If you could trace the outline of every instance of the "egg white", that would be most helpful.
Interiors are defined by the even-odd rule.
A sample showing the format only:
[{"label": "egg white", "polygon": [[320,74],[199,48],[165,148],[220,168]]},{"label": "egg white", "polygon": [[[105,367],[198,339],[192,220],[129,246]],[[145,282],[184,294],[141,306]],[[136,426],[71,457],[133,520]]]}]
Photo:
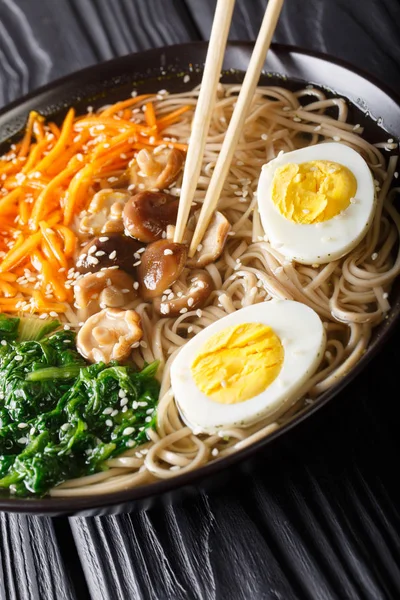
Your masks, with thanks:
[{"label": "egg white", "polygon": [[[271,300],[241,309],[221,319],[204,329],[185,345],[174,360],[171,367],[171,380],[172,388],[178,408],[183,419],[192,429],[209,433],[213,433],[230,426],[247,426],[267,417],[275,418],[289,408],[304,392],[304,385],[314,373],[322,360],[326,342],[325,330],[320,318],[316,312],[304,304],[289,300]],[[249,400],[229,405],[216,402],[212,400],[199,390],[194,381],[191,371],[191,366],[206,340],[216,333],[228,327],[251,322],[263,324],[271,327],[279,338],[284,349],[284,360],[279,374],[266,390]]]},{"label": "egg white", "polygon": [[[352,250],[366,234],[372,222],[375,206],[375,190],[372,174],[367,164],[358,152],[341,143],[323,143],[283,154],[263,165],[257,189],[258,208],[263,227],[271,245],[288,259],[305,264],[324,264],[340,258]],[[318,160],[328,160],[342,164],[354,174],[357,182],[357,190],[354,203],[351,203],[347,209],[337,216],[329,220],[313,224],[299,224],[286,219],[278,210],[272,200],[272,183],[276,169],[288,163],[300,163]]]}]

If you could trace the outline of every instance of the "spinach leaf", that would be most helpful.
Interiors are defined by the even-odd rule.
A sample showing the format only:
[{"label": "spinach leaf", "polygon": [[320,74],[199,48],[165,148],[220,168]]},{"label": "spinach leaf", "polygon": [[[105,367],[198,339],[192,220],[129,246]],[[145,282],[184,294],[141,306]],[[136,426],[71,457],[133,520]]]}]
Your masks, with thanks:
[{"label": "spinach leaf", "polygon": [[[107,459],[148,440],[146,430],[155,425],[159,385],[155,378],[158,363],[147,365],[140,373],[131,366],[121,366],[114,362],[108,365],[101,363],[87,366],[75,348],[75,335],[72,331],[59,330],[50,335],[26,341],[15,341],[16,336],[0,349],[0,486],[19,496],[45,495],[50,488],[68,479],[85,475],[107,468],[104,463]],[[55,330],[51,326],[46,332]]]}]

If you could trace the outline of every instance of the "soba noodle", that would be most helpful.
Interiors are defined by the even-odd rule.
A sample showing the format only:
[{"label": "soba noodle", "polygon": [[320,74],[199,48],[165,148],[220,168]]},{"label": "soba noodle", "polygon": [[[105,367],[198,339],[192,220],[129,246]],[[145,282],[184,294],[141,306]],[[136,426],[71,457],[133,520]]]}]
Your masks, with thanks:
[{"label": "soba noodle", "polygon": [[[133,307],[140,315],[144,332],[143,343],[133,351],[133,360],[139,367],[154,360],[160,360],[161,393],[159,402],[157,430],[148,430],[149,442],[108,461],[108,470],[64,483],[51,491],[51,496],[83,496],[115,491],[176,476],[228,455],[270,434],[315,400],[354,367],[367,348],[373,327],[384,319],[390,307],[388,296],[393,281],[400,271],[400,255],[398,249],[400,217],[393,205],[395,190],[389,191],[396,166],[396,157],[386,158],[383,153],[396,147],[391,140],[384,144],[371,145],[362,136],[363,130],[359,125],[347,122],[348,110],[346,100],[339,98],[326,98],[321,90],[309,86],[296,92],[279,87],[259,87],[256,94],[219,203],[219,207],[233,226],[223,254],[217,262],[206,267],[216,286],[205,309],[187,312],[176,318],[158,318],[150,304],[138,299]],[[306,383],[301,400],[275,422],[264,421],[248,428],[230,428],[215,435],[200,434],[183,424],[176,406],[170,384],[170,366],[177,354],[189,339],[218,319],[245,306],[265,301],[274,298],[292,299],[307,304],[320,315],[326,328],[327,344],[324,359],[317,373]],[[307,266],[289,262],[265,240],[257,209],[256,192],[261,166],[279,154],[332,139],[348,145],[363,155],[373,173],[378,201],[372,226],[363,241],[346,257],[324,265]],[[221,146],[240,85],[220,85],[195,201],[202,203]],[[191,92],[158,96],[153,101],[159,115],[186,105],[195,105],[198,93],[197,88]],[[180,122],[164,132],[166,136],[180,142],[188,142],[192,114],[186,113]],[[169,191],[179,196],[179,183]],[[75,317],[71,310],[72,325]]]}]

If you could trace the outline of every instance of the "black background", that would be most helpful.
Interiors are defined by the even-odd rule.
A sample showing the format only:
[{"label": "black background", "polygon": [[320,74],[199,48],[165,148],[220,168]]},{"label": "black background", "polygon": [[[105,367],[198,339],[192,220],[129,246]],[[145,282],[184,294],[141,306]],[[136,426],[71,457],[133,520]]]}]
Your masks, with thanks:
[{"label": "black background", "polygon": [[[300,428],[296,435],[275,446],[274,460],[261,456],[253,472],[237,477],[228,487],[171,507],[133,514],[89,519],[41,518],[0,514],[0,599],[59,600],[90,598],[95,600],[178,599],[267,600],[316,599],[400,599],[400,546],[398,474],[398,347],[400,339],[399,332],[367,371],[344,391],[310,426]],[[142,49],[208,37],[215,2],[211,0],[0,0],[0,106],[48,81],[91,64]],[[400,4],[398,0],[287,0],[274,40],[326,52],[367,70],[400,93]],[[263,0],[237,0],[230,39],[254,39],[267,1]]]}]

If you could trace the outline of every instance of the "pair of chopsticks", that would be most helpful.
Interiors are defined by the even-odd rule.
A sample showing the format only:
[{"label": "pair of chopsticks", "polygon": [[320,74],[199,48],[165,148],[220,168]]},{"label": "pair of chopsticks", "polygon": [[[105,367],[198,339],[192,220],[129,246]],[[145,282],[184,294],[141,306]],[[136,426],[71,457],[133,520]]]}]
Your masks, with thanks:
[{"label": "pair of chopsticks", "polygon": [[[199,177],[210,123],[216,99],[217,87],[219,81],[235,0],[218,0],[209,43],[198,101],[193,120],[182,184],[174,241],[181,244],[183,238]],[[284,0],[269,0],[243,83],[217,160],[189,249],[189,256],[193,256],[204,235],[215,210],[249,109],[283,4]]]}]

